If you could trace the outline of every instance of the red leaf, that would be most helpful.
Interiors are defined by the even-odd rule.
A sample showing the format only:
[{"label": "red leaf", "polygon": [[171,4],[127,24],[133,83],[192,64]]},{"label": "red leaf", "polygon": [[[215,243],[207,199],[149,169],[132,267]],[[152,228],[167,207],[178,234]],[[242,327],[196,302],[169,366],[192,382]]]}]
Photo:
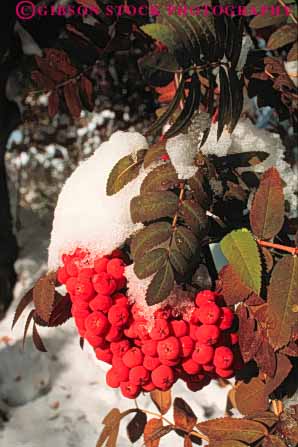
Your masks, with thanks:
[{"label": "red leaf", "polygon": [[246,363],[253,359],[255,355],[259,349],[262,341],[258,334],[256,330],[256,321],[248,316],[248,312],[245,306],[242,305],[237,308],[237,314],[239,321],[239,345],[242,357],[245,363]]},{"label": "red leaf", "polygon": [[42,352],[47,352],[47,350],[44,345],[42,340],[39,334],[35,323],[34,322],[33,329],[33,341],[37,350],[41,351]]},{"label": "red leaf", "polygon": [[34,315],[35,311],[35,309],[32,309],[27,318],[24,330],[23,339],[23,341],[22,346],[24,350],[24,347],[26,338],[29,327]]},{"label": "red leaf", "polygon": [[280,386],[282,382],[286,379],[292,369],[293,366],[291,362],[285,355],[281,354],[277,354],[277,367],[276,372],[273,378],[269,378],[266,383],[265,388],[266,389],[266,393],[271,394],[274,390]]},{"label": "red leaf", "polygon": [[43,51],[45,51],[46,59],[49,65],[49,66],[53,68],[58,67],[61,72],[68,76],[73,77],[77,74],[77,69],[72,65],[69,57],[65,51],[53,48],[48,48]]},{"label": "red leaf", "polygon": [[54,89],[55,87],[55,83],[48,77],[44,76],[40,71],[36,70],[31,73],[31,77],[34,82],[38,85],[38,87],[46,91],[49,91]]},{"label": "red leaf", "polygon": [[66,322],[66,321],[72,317],[71,310],[72,305],[71,301],[67,295],[66,296],[62,296],[56,293],[55,298],[55,302],[50,318],[48,325],[50,327],[55,327],[61,325]]},{"label": "red leaf", "polygon": [[224,296],[225,302],[229,305],[233,305],[246,300],[252,292],[250,288],[243,284],[239,276],[230,263],[222,268],[219,274],[219,279],[217,285],[217,290]]},{"label": "red leaf", "polygon": [[55,287],[56,273],[51,273],[42,278],[38,281],[33,289],[33,298],[36,309],[36,312],[38,315],[44,322],[49,323],[55,300],[56,290],[55,292]]},{"label": "red leaf", "polygon": [[73,118],[80,118],[81,110],[82,109],[79,94],[79,90],[78,86],[76,82],[68,82],[64,87],[64,95],[66,103],[67,106]]},{"label": "red leaf", "polygon": [[22,314],[24,310],[33,300],[33,289],[30,289],[21,300],[16,309],[12,325],[12,330],[19,319]]}]

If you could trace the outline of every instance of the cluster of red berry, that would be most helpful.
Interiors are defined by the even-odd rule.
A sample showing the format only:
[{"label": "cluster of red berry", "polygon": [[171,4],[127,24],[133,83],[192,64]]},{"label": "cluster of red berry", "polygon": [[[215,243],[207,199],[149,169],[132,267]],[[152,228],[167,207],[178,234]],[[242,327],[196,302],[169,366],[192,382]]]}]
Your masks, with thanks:
[{"label": "cluster of red berry", "polygon": [[119,251],[111,255],[95,259],[91,267],[87,262],[87,253],[79,249],[72,255],[63,255],[63,266],[58,271],[57,280],[66,286],[72,302],[72,311],[80,336],[87,340],[94,349],[98,359],[112,365],[106,376],[106,382],[111,387],[121,389],[123,396],[135,399],[141,391],[151,391],[155,389],[168,390],[179,378],[185,381],[189,389],[196,391],[209,383],[212,378],[219,377],[229,378],[234,375],[238,338],[233,330],[234,314],[223,302],[218,294],[207,289],[197,294],[193,311],[188,321],[174,310],[168,307],[156,310],[153,328],[148,332],[148,324],[137,304],[130,304],[125,293],[126,281],[125,274],[125,265]]}]

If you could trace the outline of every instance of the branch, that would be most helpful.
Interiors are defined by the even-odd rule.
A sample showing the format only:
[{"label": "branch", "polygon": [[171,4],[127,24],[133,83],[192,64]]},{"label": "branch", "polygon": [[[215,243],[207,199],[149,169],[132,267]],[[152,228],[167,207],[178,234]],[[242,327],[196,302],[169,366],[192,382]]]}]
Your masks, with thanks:
[{"label": "branch", "polygon": [[259,245],[264,247],[271,248],[287,252],[293,255],[293,256],[297,256],[298,254],[298,247],[290,247],[278,244],[275,244],[273,243],[260,240],[257,239],[256,241]]}]

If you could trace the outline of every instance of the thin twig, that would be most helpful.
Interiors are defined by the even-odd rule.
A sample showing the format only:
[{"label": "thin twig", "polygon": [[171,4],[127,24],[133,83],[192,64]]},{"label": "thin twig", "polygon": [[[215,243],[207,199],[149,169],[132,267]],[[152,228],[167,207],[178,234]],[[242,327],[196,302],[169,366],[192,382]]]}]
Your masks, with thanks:
[{"label": "thin twig", "polygon": [[257,239],[257,243],[261,246],[269,248],[271,248],[287,252],[293,255],[293,256],[297,256],[298,254],[298,247],[290,247],[282,245],[264,241]]},{"label": "thin twig", "polygon": [[285,4],[283,0],[278,0],[279,4],[282,6],[283,6],[284,9],[289,11],[289,16],[293,21],[293,22],[297,24],[298,23],[297,20],[292,11],[291,8],[290,8]]}]

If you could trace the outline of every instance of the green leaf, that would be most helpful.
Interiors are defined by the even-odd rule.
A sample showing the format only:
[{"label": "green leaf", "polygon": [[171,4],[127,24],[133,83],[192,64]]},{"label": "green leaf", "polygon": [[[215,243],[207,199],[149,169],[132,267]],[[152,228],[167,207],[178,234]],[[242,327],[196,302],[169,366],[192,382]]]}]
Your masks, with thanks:
[{"label": "green leaf", "polygon": [[260,423],[253,421],[245,419],[239,419],[227,417],[223,418],[214,419],[199,423],[197,426],[201,432],[208,436],[212,442],[213,441],[218,440],[222,442],[224,440],[233,440],[242,441],[249,444],[253,443],[257,441],[268,434],[267,428]]},{"label": "green leaf", "polygon": [[132,220],[134,223],[141,222],[147,222],[155,220],[166,217],[173,217],[177,210],[179,200],[176,194],[167,190],[162,192],[154,192],[143,194],[132,199],[130,206]]},{"label": "green leaf", "polygon": [[134,235],[132,240],[131,247],[131,252],[133,259],[135,259],[142,256],[150,250],[169,240],[171,236],[172,232],[172,227],[169,223],[165,222],[157,222],[151,224],[138,232]]},{"label": "green leaf", "polygon": [[246,229],[242,229],[231,232],[223,238],[220,244],[224,255],[239,275],[242,282],[258,294],[260,294],[262,274],[260,254],[259,253],[257,244],[253,238],[252,234]]},{"label": "green leaf", "polygon": [[162,267],[166,260],[168,256],[168,251],[163,248],[158,248],[158,249],[150,251],[140,257],[136,258],[134,265],[134,270],[136,274],[139,279],[144,279],[150,276],[156,272]]},{"label": "green leaf", "polygon": [[191,258],[196,252],[196,251],[198,247],[198,240],[194,234],[188,229],[182,226],[178,226],[174,233],[174,241],[173,248],[175,248],[187,259]]},{"label": "green leaf", "polygon": [[288,344],[292,333],[292,329],[297,322],[298,318],[298,258],[293,256],[284,256],[276,265],[273,271],[268,291],[268,317],[267,322],[269,339],[271,344],[274,348],[276,350]]},{"label": "green leaf", "polygon": [[173,269],[170,262],[166,262],[166,263],[156,274],[152,280],[147,290],[146,296],[146,300],[149,306],[157,304],[165,300],[169,295],[173,288],[174,284],[174,274]]},{"label": "green leaf", "polygon": [[184,200],[180,208],[180,212],[187,225],[191,228],[194,233],[201,236],[204,236],[204,232],[206,231],[208,220],[205,210],[194,200]]},{"label": "green leaf", "polygon": [[141,194],[149,192],[164,191],[174,187],[179,183],[178,176],[172,164],[168,163],[157,167],[147,175],[143,181],[141,188]]},{"label": "green leaf", "polygon": [[148,35],[155,40],[157,40],[161,42],[165,45],[167,46],[168,50],[172,51],[172,52],[176,49],[178,42],[177,36],[168,26],[161,24],[155,23],[151,23],[153,24],[148,24],[141,26],[142,31]]},{"label": "green leaf", "polygon": [[255,194],[250,214],[250,222],[253,233],[260,239],[270,239],[277,235],[283,226],[284,220],[284,214],[285,210],[283,188],[281,178],[276,168],[272,167],[264,173],[261,179],[259,188]]},{"label": "green leaf", "polygon": [[126,185],[138,176],[144,157],[146,153],[146,150],[141,150],[137,152],[136,159],[131,155],[126,156],[119,160],[112,170],[108,178],[106,191],[108,196],[115,194],[118,192]]},{"label": "green leaf", "polygon": [[179,274],[183,275],[187,272],[188,268],[188,262],[180,252],[176,250],[170,250],[169,257],[169,259],[173,267]]}]

